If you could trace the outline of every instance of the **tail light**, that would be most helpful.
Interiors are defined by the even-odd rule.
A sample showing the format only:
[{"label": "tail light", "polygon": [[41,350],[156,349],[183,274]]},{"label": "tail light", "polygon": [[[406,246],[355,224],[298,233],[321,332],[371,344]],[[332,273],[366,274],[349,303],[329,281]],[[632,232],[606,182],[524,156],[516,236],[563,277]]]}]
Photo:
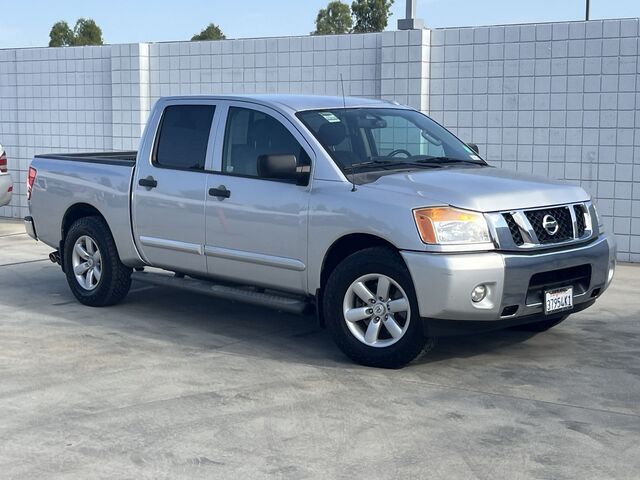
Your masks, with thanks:
[{"label": "tail light", "polygon": [[27,186],[27,200],[31,199],[33,185],[35,181],[37,172],[35,168],[31,167],[30,166],[28,171]]},{"label": "tail light", "polygon": [[8,172],[8,168],[6,152],[2,152],[2,155],[0,155],[0,173],[6,173]]}]

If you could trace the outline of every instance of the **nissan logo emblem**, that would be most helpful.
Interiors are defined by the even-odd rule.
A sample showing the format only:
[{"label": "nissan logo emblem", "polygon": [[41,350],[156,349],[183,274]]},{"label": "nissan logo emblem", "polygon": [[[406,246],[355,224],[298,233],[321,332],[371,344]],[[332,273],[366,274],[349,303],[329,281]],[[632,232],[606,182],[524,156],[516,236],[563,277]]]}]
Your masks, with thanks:
[{"label": "nissan logo emblem", "polygon": [[548,214],[543,217],[542,221],[542,225],[546,232],[551,236],[555,235],[559,229],[559,225],[556,219],[551,215]]}]

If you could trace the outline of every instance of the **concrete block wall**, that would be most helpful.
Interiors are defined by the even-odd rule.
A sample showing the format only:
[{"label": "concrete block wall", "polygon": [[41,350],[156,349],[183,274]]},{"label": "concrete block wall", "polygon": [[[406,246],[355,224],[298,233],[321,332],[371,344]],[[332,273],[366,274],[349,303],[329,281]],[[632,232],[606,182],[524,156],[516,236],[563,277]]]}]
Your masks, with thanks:
[{"label": "concrete block wall", "polygon": [[163,43],[151,45],[151,98],[155,101],[159,96],[217,93],[277,93],[337,95],[342,93],[340,74],[344,81],[345,93],[353,95],[380,96],[380,58],[381,34],[364,34],[360,35],[317,36],[249,39],[228,41]]},{"label": "concrete block wall", "polygon": [[638,19],[446,29],[432,31],[429,109],[430,115],[458,134],[461,139],[478,143],[484,156],[497,166],[581,184],[595,198],[607,229],[616,234],[620,260],[640,262],[640,93],[639,30]]},{"label": "concrete block wall", "polygon": [[412,30],[409,31],[388,32],[382,35],[381,78],[380,98],[396,101],[422,111],[428,111],[429,54],[430,31],[424,30]]},{"label": "concrete block wall", "polygon": [[0,208],[0,216],[21,217],[26,214],[26,175],[30,161],[36,153],[59,151],[107,150],[112,148],[111,67],[110,46],[61,49],[38,48],[32,49],[0,50],[0,142],[7,152],[10,172],[14,181],[14,195],[10,205]]},{"label": "concrete block wall", "polygon": [[150,44],[124,44],[112,46],[111,57],[111,70],[112,96],[111,100],[113,124],[113,150],[136,150],[150,110]]}]

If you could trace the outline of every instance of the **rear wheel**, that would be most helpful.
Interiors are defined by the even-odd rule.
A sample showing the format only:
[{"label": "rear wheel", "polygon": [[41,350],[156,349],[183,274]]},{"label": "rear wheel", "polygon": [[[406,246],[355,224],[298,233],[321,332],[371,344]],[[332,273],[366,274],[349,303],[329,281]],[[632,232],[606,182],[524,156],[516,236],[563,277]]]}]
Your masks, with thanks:
[{"label": "rear wheel", "polygon": [[331,274],[325,287],[324,304],[325,320],[338,347],[353,360],[364,365],[387,368],[399,368],[410,362],[420,354],[427,341],[424,333],[411,277],[400,256],[390,249],[376,247],[357,252],[346,258]]},{"label": "rear wheel", "polygon": [[83,304],[96,307],[112,305],[121,301],[128,293],[131,282],[131,270],[121,263],[112,235],[104,221],[98,217],[85,217],[76,221],[70,228],[65,238],[64,247],[64,268],[68,283],[75,297]]},{"label": "rear wheel", "polygon": [[543,332],[548,330],[556,326],[564,321],[569,315],[564,315],[564,316],[548,319],[532,323],[525,324],[511,327],[512,330],[524,331],[535,332]]}]

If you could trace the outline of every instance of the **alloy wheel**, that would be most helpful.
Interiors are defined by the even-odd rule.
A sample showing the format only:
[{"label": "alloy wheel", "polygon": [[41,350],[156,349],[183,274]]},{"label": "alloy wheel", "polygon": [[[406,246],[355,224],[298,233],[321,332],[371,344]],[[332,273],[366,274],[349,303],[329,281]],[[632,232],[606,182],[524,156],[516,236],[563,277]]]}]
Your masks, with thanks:
[{"label": "alloy wheel", "polygon": [[411,315],[409,298],[400,285],[394,279],[382,274],[368,274],[358,278],[349,286],[344,297],[343,306],[344,319],[348,328],[355,338],[368,346],[380,348],[391,346],[400,340],[406,332],[409,325]]},{"label": "alloy wheel", "polygon": [[78,238],[74,245],[72,256],[72,266],[75,277],[79,285],[86,290],[91,291],[97,287],[102,275],[102,257],[99,249],[95,241],[87,235],[83,235]]}]

